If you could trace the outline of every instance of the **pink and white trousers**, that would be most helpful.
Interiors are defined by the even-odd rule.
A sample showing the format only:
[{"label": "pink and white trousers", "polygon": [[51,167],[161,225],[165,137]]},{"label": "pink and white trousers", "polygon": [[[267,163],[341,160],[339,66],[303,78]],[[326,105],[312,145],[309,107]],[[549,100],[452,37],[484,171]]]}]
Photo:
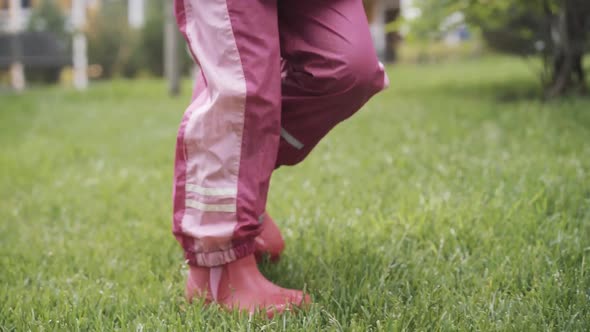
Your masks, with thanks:
[{"label": "pink and white trousers", "polygon": [[185,251],[185,256],[190,265],[210,267],[225,264],[253,253],[255,249],[254,239],[260,233],[271,173],[281,165],[293,165],[304,159],[318,142],[337,124],[352,115],[375,94],[388,85],[388,79],[375,53],[361,0],[175,0],[175,13],[179,27],[187,42],[194,59],[201,68],[191,103],[183,117],[178,134],[175,160],[173,232]]}]

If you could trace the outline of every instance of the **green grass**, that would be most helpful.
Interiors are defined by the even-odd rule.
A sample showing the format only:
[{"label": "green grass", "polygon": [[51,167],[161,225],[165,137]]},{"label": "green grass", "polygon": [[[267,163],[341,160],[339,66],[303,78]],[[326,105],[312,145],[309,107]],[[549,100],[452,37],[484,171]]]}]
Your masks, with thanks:
[{"label": "green grass", "polygon": [[185,303],[182,295],[185,271],[181,251],[171,234],[171,181],[176,128],[189,97],[188,83],[182,98],[169,99],[162,81],[122,81],[95,83],[86,94],[57,88],[36,88],[20,96],[3,94],[0,99],[0,331],[141,330],[145,331],[230,330],[428,331],[433,330],[584,331],[590,327],[590,100],[567,99],[544,104],[530,97],[535,78],[523,61],[507,58],[490,58],[471,62],[390,68],[393,87],[370,102],[358,115],[333,131],[301,166],[279,170],[273,177],[268,209],[282,227],[288,247],[279,265],[263,266],[263,272],[279,285],[308,289],[316,303],[310,310],[267,320]]}]

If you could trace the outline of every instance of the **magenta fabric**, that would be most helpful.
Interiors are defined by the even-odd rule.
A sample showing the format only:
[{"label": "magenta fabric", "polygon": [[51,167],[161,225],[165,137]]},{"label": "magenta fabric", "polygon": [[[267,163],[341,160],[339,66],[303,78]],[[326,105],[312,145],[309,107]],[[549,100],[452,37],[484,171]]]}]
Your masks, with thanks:
[{"label": "magenta fabric", "polygon": [[260,1],[230,0],[175,0],[175,11],[179,27],[195,60],[201,68],[191,103],[185,113],[178,132],[175,167],[173,232],[183,247],[189,264],[200,266],[218,266],[253,253],[255,237],[260,233],[271,174],[276,167],[299,163],[333,127],[356,112],[375,94],[387,86],[388,80],[374,50],[361,0],[320,1],[300,0]]}]

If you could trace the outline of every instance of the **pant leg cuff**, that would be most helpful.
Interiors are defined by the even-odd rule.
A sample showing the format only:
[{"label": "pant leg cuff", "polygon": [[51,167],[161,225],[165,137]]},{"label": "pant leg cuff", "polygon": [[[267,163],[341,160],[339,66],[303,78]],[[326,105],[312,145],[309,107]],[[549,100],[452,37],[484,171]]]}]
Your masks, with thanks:
[{"label": "pant leg cuff", "polygon": [[228,250],[202,253],[189,252],[185,252],[185,257],[189,265],[203,267],[213,267],[227,264],[244,257],[253,254],[255,251],[255,241],[247,241],[236,245],[232,248]]}]

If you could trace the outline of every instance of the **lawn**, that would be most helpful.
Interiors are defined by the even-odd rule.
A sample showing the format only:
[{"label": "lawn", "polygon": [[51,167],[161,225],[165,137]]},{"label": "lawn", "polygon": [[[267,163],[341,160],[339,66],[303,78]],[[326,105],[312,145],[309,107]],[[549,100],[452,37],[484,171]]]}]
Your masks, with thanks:
[{"label": "lawn", "polygon": [[176,127],[190,96],[188,81],[180,98],[167,98],[163,81],[149,80],[94,83],[86,94],[60,88],[34,88],[21,95],[0,95],[0,331],[71,331],[84,330],[161,331],[214,330],[363,331],[498,330],[521,331],[582,331],[590,328],[590,99],[566,99],[544,103],[534,98],[534,72],[520,59],[494,57],[459,63],[396,66],[389,69],[393,86],[370,102],[357,116],[335,129],[300,166],[278,170],[273,177],[268,208],[283,230],[288,247],[280,263],[261,267],[266,276],[283,286],[307,289],[315,303],[307,312],[295,312],[270,321],[185,302],[182,295],[186,270],[180,248],[171,235],[171,185]]}]

